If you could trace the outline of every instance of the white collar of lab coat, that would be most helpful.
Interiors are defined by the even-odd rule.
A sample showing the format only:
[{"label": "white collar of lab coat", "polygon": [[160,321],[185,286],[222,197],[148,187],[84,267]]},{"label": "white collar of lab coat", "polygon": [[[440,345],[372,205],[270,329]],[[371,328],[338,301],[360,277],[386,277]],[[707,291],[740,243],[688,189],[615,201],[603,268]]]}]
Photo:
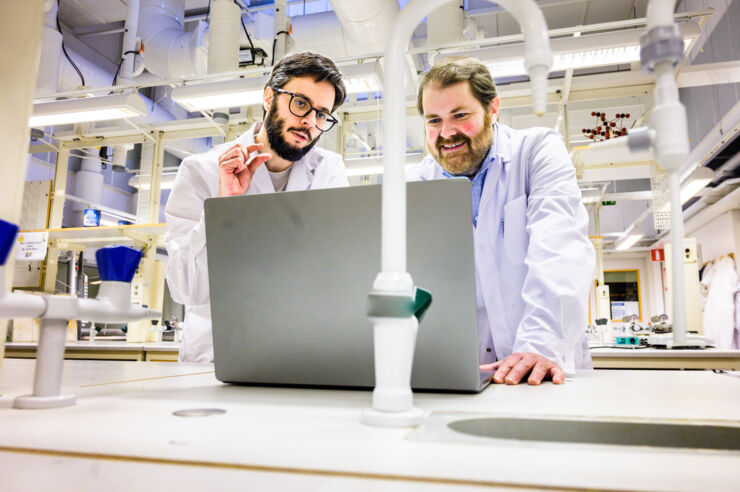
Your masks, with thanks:
[{"label": "white collar of lab coat", "polygon": [[507,132],[502,131],[498,123],[494,123],[493,140],[492,147],[493,145],[494,158],[488,170],[479,206],[479,216],[484,215],[484,211],[489,204],[503,167],[509,163],[511,159],[511,154],[510,139]]},{"label": "white collar of lab coat", "polygon": [[[293,163],[288,182],[286,187],[286,191],[298,191],[310,189],[316,169],[323,158],[324,157],[313,149],[299,160]],[[269,172],[264,164],[257,169],[252,180],[251,188],[254,189],[253,193],[262,193],[275,192],[274,186],[270,177]],[[255,136],[261,128],[262,122],[256,122],[250,129],[237,138],[238,143],[246,145],[251,145],[255,143]]]}]

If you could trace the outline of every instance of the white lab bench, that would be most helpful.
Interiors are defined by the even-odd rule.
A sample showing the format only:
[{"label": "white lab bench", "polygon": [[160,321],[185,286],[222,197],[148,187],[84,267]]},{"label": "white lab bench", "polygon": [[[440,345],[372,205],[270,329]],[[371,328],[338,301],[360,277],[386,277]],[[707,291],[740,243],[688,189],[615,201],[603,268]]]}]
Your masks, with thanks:
[{"label": "white lab bench", "polygon": [[718,369],[736,371],[740,371],[740,350],[724,350],[712,348],[704,349],[692,349],[672,350],[652,348],[595,348],[590,351],[594,366],[598,369]]},{"label": "white lab bench", "polygon": [[[5,359],[0,374],[0,471],[5,490],[148,490],[165,486],[172,490],[413,490],[475,490],[479,487],[570,489],[736,490],[740,479],[740,452],[515,441],[468,436],[449,430],[439,422],[476,415],[534,416],[691,422],[740,426],[740,379],[737,374],[719,374],[708,371],[586,371],[561,386],[491,386],[478,395],[416,393],[415,404],[432,414],[427,423],[416,429],[373,428],[360,424],[360,411],[370,403],[370,391],[311,389],[224,385],[215,379],[212,365],[65,360],[63,387],[77,395],[77,406],[47,410],[12,410],[12,398],[30,391],[33,375],[33,360]],[[218,407],[226,413],[204,417],[176,417],[174,410]]]}]

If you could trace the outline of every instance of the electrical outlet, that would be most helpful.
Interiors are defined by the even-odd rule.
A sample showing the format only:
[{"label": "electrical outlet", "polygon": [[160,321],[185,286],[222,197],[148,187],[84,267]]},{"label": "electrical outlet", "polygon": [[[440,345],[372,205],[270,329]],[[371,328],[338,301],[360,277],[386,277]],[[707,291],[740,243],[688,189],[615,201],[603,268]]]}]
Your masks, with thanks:
[{"label": "electrical outlet", "polygon": [[616,346],[639,346],[639,338],[634,336],[620,336],[616,338]]}]

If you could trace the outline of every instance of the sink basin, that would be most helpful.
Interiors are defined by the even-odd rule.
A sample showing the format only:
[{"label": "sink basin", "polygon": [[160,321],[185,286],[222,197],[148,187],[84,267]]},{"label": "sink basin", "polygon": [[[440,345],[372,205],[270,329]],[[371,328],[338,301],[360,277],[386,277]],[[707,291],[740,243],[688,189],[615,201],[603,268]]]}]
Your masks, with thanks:
[{"label": "sink basin", "polygon": [[450,429],[468,435],[500,439],[511,439],[528,441],[623,445],[740,451],[740,427],[734,426],[691,424],[580,420],[540,419],[492,417],[457,420],[447,424]]}]

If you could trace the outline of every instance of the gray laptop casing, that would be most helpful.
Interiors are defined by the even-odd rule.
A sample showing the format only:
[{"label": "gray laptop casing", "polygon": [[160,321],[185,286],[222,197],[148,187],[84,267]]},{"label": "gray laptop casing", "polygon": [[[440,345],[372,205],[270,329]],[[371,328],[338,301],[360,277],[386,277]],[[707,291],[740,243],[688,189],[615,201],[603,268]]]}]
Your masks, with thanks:
[{"label": "gray laptop casing", "polygon": [[[204,202],[216,377],[221,381],[233,383],[359,387],[374,387],[373,329],[366,315],[367,296],[380,269],[381,224],[381,186],[367,186],[208,199]],[[408,270],[417,285],[431,291],[434,301],[419,325],[413,366],[412,385],[414,389],[479,392],[483,386],[478,364],[475,278],[469,181],[464,178],[411,183],[407,185]]]}]

